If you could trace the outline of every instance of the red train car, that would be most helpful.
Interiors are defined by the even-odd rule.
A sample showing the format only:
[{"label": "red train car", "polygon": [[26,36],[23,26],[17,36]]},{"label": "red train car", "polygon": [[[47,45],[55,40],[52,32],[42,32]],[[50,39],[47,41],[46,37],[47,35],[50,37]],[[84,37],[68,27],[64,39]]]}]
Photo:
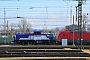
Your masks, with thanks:
[{"label": "red train car", "polygon": [[[78,35],[78,31],[74,31],[74,35],[73,35],[73,32],[68,30],[65,30],[65,31],[60,32],[60,34],[58,35],[58,41],[60,43],[62,42],[62,39],[67,39],[68,44],[72,44],[73,43],[73,39],[74,39],[74,43],[77,44],[79,43],[78,37],[80,36]],[[82,32],[82,42],[83,44],[90,44],[90,31],[84,31]],[[73,37],[74,36],[74,37]]]}]

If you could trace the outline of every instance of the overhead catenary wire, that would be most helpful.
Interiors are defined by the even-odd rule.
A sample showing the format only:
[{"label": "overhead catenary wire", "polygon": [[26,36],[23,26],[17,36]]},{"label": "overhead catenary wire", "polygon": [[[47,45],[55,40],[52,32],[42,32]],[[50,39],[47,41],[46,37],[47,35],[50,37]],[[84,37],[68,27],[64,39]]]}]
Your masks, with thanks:
[{"label": "overhead catenary wire", "polygon": [[[18,11],[19,13],[16,12],[16,10],[15,10],[16,8],[20,8],[18,10],[26,9],[27,10],[28,9],[28,11],[30,6],[7,6],[5,7],[6,8],[6,12],[7,14],[5,15],[14,14],[16,12],[16,15],[18,15],[19,14],[20,15],[20,14],[32,14],[30,12],[29,13],[25,11]],[[53,8],[53,9],[59,9],[62,8],[62,11],[61,10],[58,10],[58,11],[57,10],[53,12],[52,11],[50,12],[50,11],[48,11],[48,16],[51,13],[52,14],[53,13],[53,14],[58,14],[61,13],[61,15],[64,15],[65,13],[68,13],[68,14],[70,13],[69,11],[68,12],[67,11],[63,11],[63,9],[67,9],[67,5],[63,5],[63,6],[48,6],[48,9],[52,9]],[[45,9],[46,7],[36,7],[34,6],[35,9]],[[33,14],[37,14],[38,15],[38,14],[43,14],[43,13],[41,13],[38,11],[35,12],[35,11],[33,11]],[[27,17],[28,19],[46,19],[46,18],[29,18]],[[60,19],[61,18],[61,19],[65,19],[60,17],[60,18],[48,18],[48,19]],[[71,8],[68,6],[68,11]],[[24,2],[20,0],[19,2]],[[8,11],[12,11],[8,13]],[[14,18],[10,18],[10,19],[14,19]],[[71,10],[74,11],[74,9]],[[3,8],[3,6],[1,8]],[[1,19],[3,19],[2,17]],[[75,13],[72,13],[75,14]],[[14,13],[13,12],[14,11]],[[25,0],[24,0],[25,1]],[[1,11],[1,10],[0,10]],[[3,11],[3,10],[2,10]],[[55,13],[54,13],[55,12]],[[65,17],[66,18],[66,17]],[[9,19],[9,18],[8,18]]]}]

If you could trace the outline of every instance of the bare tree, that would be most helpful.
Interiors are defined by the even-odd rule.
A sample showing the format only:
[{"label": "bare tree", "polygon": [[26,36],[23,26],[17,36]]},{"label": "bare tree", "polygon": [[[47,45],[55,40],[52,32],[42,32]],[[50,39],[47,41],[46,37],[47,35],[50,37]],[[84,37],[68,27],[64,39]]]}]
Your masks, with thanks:
[{"label": "bare tree", "polygon": [[11,36],[15,35],[17,29],[15,28],[17,28],[17,24],[15,23],[11,23],[10,22],[9,27],[8,29]]},{"label": "bare tree", "polygon": [[18,25],[17,25],[19,29],[20,29],[22,33],[26,33],[30,32],[31,26],[30,22],[23,18],[21,19],[23,20],[19,21]]}]

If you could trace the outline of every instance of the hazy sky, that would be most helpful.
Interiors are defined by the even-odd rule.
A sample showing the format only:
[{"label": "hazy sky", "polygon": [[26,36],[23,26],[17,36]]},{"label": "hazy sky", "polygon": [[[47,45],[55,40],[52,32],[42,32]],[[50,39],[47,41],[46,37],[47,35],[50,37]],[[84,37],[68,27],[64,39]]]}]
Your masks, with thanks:
[{"label": "hazy sky", "polygon": [[[4,9],[5,7],[5,12],[6,20],[10,21],[9,22],[9,24],[14,23],[18,23],[18,21],[22,20],[20,19],[14,18],[18,16],[25,18],[27,20],[29,20],[32,25],[32,27],[37,28],[46,28],[44,27],[49,28],[53,28],[59,26],[57,27],[61,27],[67,25],[72,24],[72,23],[71,19],[72,20],[71,16],[74,15],[74,17],[76,12],[75,7],[76,6],[78,2],[72,1],[55,0],[18,0],[20,1],[14,0],[0,0],[0,18],[4,18]],[[88,2],[83,3],[83,12],[84,14],[89,13],[89,18],[90,16],[90,9],[89,11],[90,5],[90,1],[86,1]],[[3,24],[4,23],[4,19],[0,19],[0,24]],[[11,19],[6,19],[9,18]]]}]

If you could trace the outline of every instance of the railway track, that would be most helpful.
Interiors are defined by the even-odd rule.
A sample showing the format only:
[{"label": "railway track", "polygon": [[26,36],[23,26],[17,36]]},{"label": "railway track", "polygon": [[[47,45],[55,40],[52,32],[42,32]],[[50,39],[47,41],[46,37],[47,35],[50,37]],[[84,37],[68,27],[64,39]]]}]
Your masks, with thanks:
[{"label": "railway track", "polygon": [[[11,46],[7,45],[8,46],[3,45],[1,46],[0,47],[0,58],[9,57],[90,57],[90,54],[78,49],[77,50],[75,46],[75,48],[70,46],[66,47],[65,46],[63,47],[56,45],[58,46],[52,45],[34,45],[30,46],[32,45],[28,46],[21,46],[23,45],[19,46],[13,46],[9,45]],[[85,49],[87,47],[86,45]]]},{"label": "railway track", "polygon": [[[7,49],[5,50],[16,49],[61,49],[65,48],[78,49],[78,46],[73,46],[71,45],[67,46],[55,45],[0,45],[0,50],[5,49],[3,50]],[[90,46],[89,45],[87,46],[82,46],[82,49],[86,49],[90,50]]]},{"label": "railway track", "polygon": [[80,50],[45,50],[47,49],[43,50],[40,49],[36,50],[38,49],[34,50],[36,49],[32,50],[34,49],[30,50],[12,50],[4,51],[0,51],[0,55],[1,53],[0,57],[90,57],[90,54],[84,52]]}]

